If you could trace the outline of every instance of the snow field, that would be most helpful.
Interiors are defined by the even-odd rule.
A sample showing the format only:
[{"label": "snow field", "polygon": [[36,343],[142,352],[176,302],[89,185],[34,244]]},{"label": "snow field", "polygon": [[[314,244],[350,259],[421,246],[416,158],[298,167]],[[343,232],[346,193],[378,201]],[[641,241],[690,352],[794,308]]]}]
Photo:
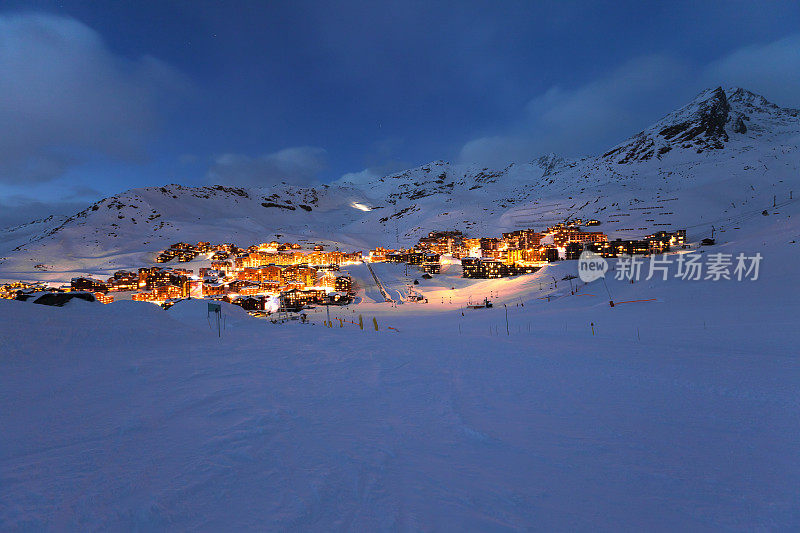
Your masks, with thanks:
[{"label": "snow field", "polygon": [[[462,286],[455,291],[462,300],[479,285],[501,294],[494,309],[463,312],[458,304],[364,304],[338,312],[378,318],[382,331],[288,323],[276,326],[225,305],[228,326],[220,340],[209,327],[201,301],[164,311],[148,303],[122,302],[106,305],[74,302],[61,309],[0,300],[0,334],[0,427],[0,529],[255,529],[350,530],[427,529],[438,530],[599,529],[603,530],[794,529],[800,524],[796,503],[800,497],[798,396],[797,331],[789,325],[796,292],[782,290],[785,273],[777,265],[752,284],[669,282],[607,283],[616,299],[655,296],[658,302],[609,306],[595,283],[580,289],[597,297],[571,295],[560,278],[575,264],[566,262],[532,275]],[[397,265],[381,265],[379,276],[390,287],[401,279]],[[539,291],[538,279],[556,275],[559,287]],[[445,275],[431,280],[432,293],[451,282]],[[550,303],[535,298],[542,291],[554,296]],[[509,335],[505,335],[505,302],[509,307]],[[703,330],[696,324],[711,315]]]}]

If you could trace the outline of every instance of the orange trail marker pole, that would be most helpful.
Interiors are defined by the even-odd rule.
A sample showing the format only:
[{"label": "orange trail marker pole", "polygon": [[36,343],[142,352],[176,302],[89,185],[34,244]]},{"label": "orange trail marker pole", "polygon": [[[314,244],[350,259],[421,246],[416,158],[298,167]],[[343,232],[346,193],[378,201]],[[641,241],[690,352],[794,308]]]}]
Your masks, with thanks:
[{"label": "orange trail marker pole", "polygon": [[652,298],[650,299],[645,299],[626,301],[616,302],[616,304],[631,303],[637,303],[644,302],[657,301],[657,299],[656,298]]}]

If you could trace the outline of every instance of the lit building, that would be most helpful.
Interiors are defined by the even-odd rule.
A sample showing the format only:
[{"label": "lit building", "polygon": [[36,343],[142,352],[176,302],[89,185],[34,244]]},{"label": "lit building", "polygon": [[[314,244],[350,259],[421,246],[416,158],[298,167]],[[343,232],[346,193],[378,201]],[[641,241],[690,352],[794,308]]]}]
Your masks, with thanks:
[{"label": "lit building", "polygon": [[428,236],[420,238],[416,247],[418,250],[425,251],[437,254],[451,254],[457,257],[466,251],[464,244],[464,236],[461,231],[455,230],[447,231],[434,231],[429,233]]},{"label": "lit building", "polygon": [[584,244],[577,242],[571,242],[566,245],[565,250],[565,260],[578,260],[584,249]]},{"label": "lit building", "polygon": [[227,286],[227,292],[243,295],[253,295],[261,292],[260,284],[249,281],[239,280],[231,281]]},{"label": "lit building", "polygon": [[378,247],[369,251],[369,262],[382,262],[387,260],[387,255],[397,251],[393,249],[387,249],[382,247]]},{"label": "lit building", "polygon": [[674,247],[684,247],[686,235],[686,229],[674,232],[660,231],[645,237],[645,238],[650,244],[650,251],[653,253],[662,253],[669,250]]},{"label": "lit building", "polygon": [[163,285],[161,286],[155,287],[152,291],[154,298],[159,301],[163,301],[168,299],[177,298],[181,298],[183,295],[183,291],[181,287],[173,285]]},{"label": "lit building", "polygon": [[100,292],[95,292],[93,294],[96,300],[101,303],[106,304],[113,303],[114,301],[114,296],[109,294],[107,294]]},{"label": "lit building", "polygon": [[507,264],[534,263],[548,261],[547,249],[553,249],[543,246],[535,246],[537,247],[522,249],[508,250],[506,261]]},{"label": "lit building", "polygon": [[421,265],[423,271],[429,274],[439,274],[441,271],[441,266],[438,260],[434,262],[426,262]]},{"label": "lit building", "polygon": [[620,255],[646,255],[650,253],[650,242],[647,240],[627,240],[615,239],[617,240],[600,243],[593,243],[587,246],[587,248],[605,257],[616,257]]},{"label": "lit building", "polygon": [[542,234],[532,229],[524,229],[502,234],[502,240],[505,244],[508,250],[527,249],[537,247],[540,245]]},{"label": "lit building", "polygon": [[351,292],[353,288],[352,279],[350,275],[342,273],[341,275],[337,276],[335,285],[334,289],[337,292],[348,294]]},{"label": "lit building", "polygon": [[104,282],[93,278],[85,277],[72,278],[70,285],[72,291],[100,292],[104,293],[108,291],[108,288]]},{"label": "lit building", "polygon": [[590,242],[602,242],[607,241],[607,236],[601,232],[583,232],[579,230],[570,228],[558,228],[553,233],[553,241],[556,247],[564,247],[571,242],[585,243]]},{"label": "lit building", "polygon": [[248,311],[263,311],[265,307],[265,297],[249,296],[243,296],[234,299],[230,302],[233,304],[239,306]]},{"label": "lit building", "polygon": [[352,291],[352,279],[350,275],[345,272],[331,271],[324,271],[317,281],[317,285],[333,291],[348,293]]},{"label": "lit building", "polygon": [[288,310],[297,310],[301,309],[307,305],[314,303],[320,304],[326,302],[326,291],[322,289],[302,289],[294,288],[281,293],[282,306]]},{"label": "lit building", "polygon": [[230,261],[222,260],[212,260],[211,264],[211,268],[218,271],[223,272],[225,275],[232,270],[232,266]]},{"label": "lit building", "polygon": [[461,258],[462,270],[462,276],[466,278],[481,279],[498,278],[511,275],[509,266],[492,259],[480,258],[470,258]]},{"label": "lit building", "polygon": [[226,290],[226,286],[224,282],[218,281],[205,281],[204,279],[202,287],[203,295],[206,296],[219,296],[224,295]]},{"label": "lit building", "polygon": [[138,274],[133,272],[123,271],[118,271],[105,282],[109,291],[133,291],[138,289]]}]

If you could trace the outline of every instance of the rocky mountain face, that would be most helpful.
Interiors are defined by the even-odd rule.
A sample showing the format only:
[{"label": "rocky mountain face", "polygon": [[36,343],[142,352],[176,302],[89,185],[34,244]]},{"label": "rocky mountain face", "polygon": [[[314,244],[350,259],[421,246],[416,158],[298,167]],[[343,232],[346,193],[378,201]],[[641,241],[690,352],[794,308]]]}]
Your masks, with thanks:
[{"label": "rocky mountain face", "polygon": [[659,159],[674,149],[693,150],[699,154],[709,150],[721,150],[733,139],[740,141],[745,140],[748,133],[751,120],[759,122],[767,118],[768,125],[755,123],[755,133],[770,131],[777,134],[787,127],[796,126],[796,121],[790,120],[798,117],[798,110],[782,108],[769,102],[761,96],[740,88],[724,89],[720,87],[701,93],[695,100],[623,143],[606,152],[603,157],[621,164],[655,158]]},{"label": "rocky mountain face", "polygon": [[276,239],[323,243],[362,250],[372,246],[409,246],[430,230],[457,229],[478,237],[525,227],[539,228],[571,218],[596,218],[603,223],[601,229],[612,237],[635,237],[662,229],[692,228],[699,235],[714,226],[718,229],[753,212],[759,215],[780,198],[800,194],[800,118],[797,110],[782,108],[747,90],[718,88],[702,92],[697,98],[600,156],[568,161],[552,153],[525,163],[495,169],[437,161],[376,179],[344,179],[315,188],[283,185],[261,188],[167,186],[132,190],[105,199],[68,218],[42,222],[0,232],[0,278],[22,279],[34,268],[55,272],[87,272],[100,267],[110,270],[152,261],[155,252],[173,242],[206,240],[244,244]]}]

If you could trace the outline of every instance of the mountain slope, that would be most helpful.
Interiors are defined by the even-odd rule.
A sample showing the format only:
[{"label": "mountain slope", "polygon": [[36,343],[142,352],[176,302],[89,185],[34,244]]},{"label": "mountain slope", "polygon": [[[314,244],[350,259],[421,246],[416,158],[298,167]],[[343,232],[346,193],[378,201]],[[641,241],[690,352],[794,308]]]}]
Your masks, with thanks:
[{"label": "mountain slope", "polygon": [[797,134],[797,124],[798,110],[781,108],[769,102],[765,98],[740,88],[725,90],[719,88],[703,92],[686,106],[671,113],[644,131],[607,152],[603,157],[621,163],[661,158],[673,149],[694,150],[699,154],[707,150],[721,150],[729,144],[739,148],[751,145],[753,140],[774,141],[787,134]]},{"label": "mountain slope", "polygon": [[567,161],[552,154],[524,163],[495,169],[439,161],[373,180],[342,179],[313,189],[282,185],[249,189],[218,186],[193,188],[176,185],[132,190],[100,201],[62,222],[32,233],[31,228],[6,231],[0,248],[0,278],[22,278],[45,267],[55,275],[149,264],[158,250],[176,241],[234,242],[241,245],[275,239],[325,243],[362,250],[373,246],[409,246],[429,230],[458,228],[473,236],[491,235],[523,227],[540,228],[570,218],[596,218],[604,224],[599,228],[612,237],[635,237],[662,229],[689,228],[689,240],[697,240],[714,231],[737,231],[768,208],[787,216],[794,212],[794,192],[800,190],[800,118],[797,110],[778,107],[760,96],[740,88],[718,88],[702,92],[694,100],[600,156]]}]

